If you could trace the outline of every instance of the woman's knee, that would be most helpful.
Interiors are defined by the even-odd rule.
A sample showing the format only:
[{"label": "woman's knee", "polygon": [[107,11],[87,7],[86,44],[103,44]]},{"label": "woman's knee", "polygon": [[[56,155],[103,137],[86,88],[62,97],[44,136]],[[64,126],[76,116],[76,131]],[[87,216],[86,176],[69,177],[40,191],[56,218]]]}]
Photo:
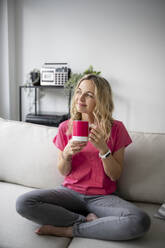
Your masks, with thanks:
[{"label": "woman's knee", "polygon": [[31,198],[29,194],[29,193],[29,192],[22,195],[19,196],[16,201],[16,210],[20,215],[25,216],[28,211],[29,211],[31,204]]},{"label": "woman's knee", "polygon": [[136,213],[134,221],[135,221],[135,227],[134,225],[135,229],[134,227],[135,232],[135,236],[139,237],[144,235],[150,228],[151,222],[149,215],[147,213],[140,211],[137,213]]}]

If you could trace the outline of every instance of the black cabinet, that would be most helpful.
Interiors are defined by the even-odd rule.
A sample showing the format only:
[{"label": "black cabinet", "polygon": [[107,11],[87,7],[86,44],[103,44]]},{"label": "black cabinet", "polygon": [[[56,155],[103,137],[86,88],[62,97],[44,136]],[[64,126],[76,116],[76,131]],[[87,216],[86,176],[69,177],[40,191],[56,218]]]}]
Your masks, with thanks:
[{"label": "black cabinet", "polygon": [[42,114],[38,113],[37,104],[38,98],[37,100],[38,95],[38,91],[42,88],[54,88],[52,89],[57,90],[60,88],[64,90],[64,87],[62,86],[35,86],[31,85],[31,86],[30,86],[23,85],[19,86],[19,120],[22,121],[22,90],[26,88],[33,88],[34,92],[34,113],[27,113],[25,121],[27,122],[44,125],[51,126],[56,126],[56,127],[63,121],[69,118],[69,110],[71,98],[71,91],[69,91],[68,98],[68,113],[64,114],[60,113],[51,115],[49,114]]}]

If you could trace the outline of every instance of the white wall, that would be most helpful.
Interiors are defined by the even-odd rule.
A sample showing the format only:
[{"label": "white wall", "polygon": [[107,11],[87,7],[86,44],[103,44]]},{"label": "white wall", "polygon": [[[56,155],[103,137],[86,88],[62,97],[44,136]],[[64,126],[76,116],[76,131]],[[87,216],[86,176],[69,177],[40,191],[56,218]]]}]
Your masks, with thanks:
[{"label": "white wall", "polygon": [[[159,0],[81,0],[16,0],[16,54],[17,78],[16,83],[20,84],[26,80],[26,76],[29,71],[34,68],[40,68],[44,62],[68,62],[71,68],[75,72],[83,72],[89,65],[93,65],[96,70],[101,70],[103,76],[109,80],[114,93],[115,108],[114,117],[123,121],[129,130],[155,132],[165,132],[165,118],[164,114],[165,106],[164,96],[165,88],[165,72],[164,67],[165,49],[165,1]],[[41,110],[54,111],[67,111],[67,103],[63,98],[55,99],[54,94],[49,92],[41,100]],[[24,108],[27,112],[27,106]]]},{"label": "white wall", "polygon": [[10,101],[9,96],[9,88],[8,63],[8,42],[6,42],[8,39],[7,24],[8,26],[7,13],[7,5],[5,2],[5,1],[0,0],[0,58],[1,56],[0,63],[0,116],[2,116],[5,118],[9,118],[10,113],[9,104]]},{"label": "white wall", "polygon": [[17,115],[18,110],[17,99],[17,93],[18,89],[17,88],[15,71],[16,67],[15,52],[15,0],[0,0],[0,59],[0,112],[0,116],[4,118],[11,119],[15,119]]}]

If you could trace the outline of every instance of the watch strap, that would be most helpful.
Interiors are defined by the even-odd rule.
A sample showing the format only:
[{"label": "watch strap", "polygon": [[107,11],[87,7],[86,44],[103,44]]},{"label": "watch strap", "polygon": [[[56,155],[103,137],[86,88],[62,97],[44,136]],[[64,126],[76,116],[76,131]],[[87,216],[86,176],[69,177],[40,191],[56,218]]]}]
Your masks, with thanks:
[{"label": "watch strap", "polygon": [[107,158],[111,153],[110,149],[109,148],[108,152],[103,155],[102,156],[99,152],[99,157],[103,159]]}]

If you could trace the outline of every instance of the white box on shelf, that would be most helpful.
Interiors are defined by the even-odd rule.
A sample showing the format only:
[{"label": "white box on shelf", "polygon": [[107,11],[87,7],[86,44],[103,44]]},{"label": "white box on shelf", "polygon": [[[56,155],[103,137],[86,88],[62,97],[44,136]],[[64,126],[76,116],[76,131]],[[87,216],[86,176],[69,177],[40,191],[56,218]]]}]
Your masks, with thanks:
[{"label": "white box on shelf", "polygon": [[64,86],[64,83],[68,81],[69,75],[69,69],[67,65],[67,63],[46,63],[42,66],[41,71],[41,85],[52,86]]}]

